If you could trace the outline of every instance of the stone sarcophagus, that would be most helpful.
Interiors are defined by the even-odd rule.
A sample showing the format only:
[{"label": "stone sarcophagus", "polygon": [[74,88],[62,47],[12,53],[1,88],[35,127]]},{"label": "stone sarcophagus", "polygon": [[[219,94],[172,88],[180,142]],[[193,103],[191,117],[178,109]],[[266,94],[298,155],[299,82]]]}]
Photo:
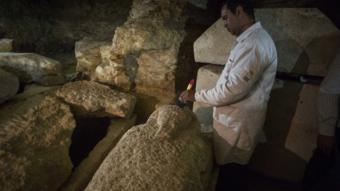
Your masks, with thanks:
[{"label": "stone sarcophagus", "polygon": [[87,191],[98,190],[137,191],[156,191],[160,190],[171,191],[207,190],[211,181],[212,167],[213,162],[211,146],[201,135],[199,131],[199,124],[191,111],[187,110],[183,110],[177,106],[170,105],[166,105],[157,109],[150,117],[146,123],[133,127],[125,133],[114,149],[110,152],[93,177],[86,189]]}]

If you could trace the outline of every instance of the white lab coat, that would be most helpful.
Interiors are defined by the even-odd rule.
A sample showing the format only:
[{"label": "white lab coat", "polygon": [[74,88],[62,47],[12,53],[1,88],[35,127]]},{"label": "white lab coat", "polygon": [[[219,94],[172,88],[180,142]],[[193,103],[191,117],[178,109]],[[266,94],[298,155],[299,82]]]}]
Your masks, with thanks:
[{"label": "white lab coat", "polygon": [[247,164],[258,141],[259,136],[262,131],[262,127],[265,119],[267,104],[272,86],[274,82],[277,65],[277,54],[275,45],[269,34],[264,30],[258,21],[250,27],[239,36],[236,40],[236,44],[231,52],[227,62],[217,82],[215,87],[209,90],[200,90],[195,93],[195,97],[196,101],[206,103],[214,106],[213,118],[214,120],[214,145],[216,162],[221,165],[231,163]]},{"label": "white lab coat", "polygon": [[329,66],[327,74],[321,84],[320,89],[318,101],[318,126],[319,134],[327,136],[335,136],[335,131],[336,126],[340,127],[339,111],[340,85],[340,48],[335,57],[335,58]]}]

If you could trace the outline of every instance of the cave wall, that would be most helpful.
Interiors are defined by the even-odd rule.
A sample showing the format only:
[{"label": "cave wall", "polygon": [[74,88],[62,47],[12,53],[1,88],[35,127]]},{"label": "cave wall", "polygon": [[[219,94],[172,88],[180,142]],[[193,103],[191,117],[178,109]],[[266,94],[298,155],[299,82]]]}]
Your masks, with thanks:
[{"label": "cave wall", "polygon": [[14,1],[0,1],[0,38],[10,38],[14,39],[14,46],[16,51],[25,52],[36,52],[47,56],[63,52],[73,52],[75,41],[85,38],[100,40],[111,40],[114,33],[115,28],[120,25],[125,21],[131,6],[131,0],[41,0],[18,0]]}]

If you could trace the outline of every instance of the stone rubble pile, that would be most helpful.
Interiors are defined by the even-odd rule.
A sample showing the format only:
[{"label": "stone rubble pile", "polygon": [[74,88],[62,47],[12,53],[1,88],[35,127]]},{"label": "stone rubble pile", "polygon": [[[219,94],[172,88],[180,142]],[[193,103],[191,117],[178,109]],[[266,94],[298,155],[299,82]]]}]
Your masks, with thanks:
[{"label": "stone rubble pile", "polygon": [[178,0],[174,1],[166,0],[149,1],[145,0],[134,0],[127,21],[121,26],[117,27],[113,39],[112,46],[108,46],[106,42],[87,42],[81,41],[76,44],[76,53],[78,61],[77,70],[84,73],[89,79],[118,87],[127,90],[134,89],[139,93],[155,97],[159,99],[171,101],[175,95],[175,76],[178,52],[185,35],[184,28],[185,19],[183,12],[185,1]]}]

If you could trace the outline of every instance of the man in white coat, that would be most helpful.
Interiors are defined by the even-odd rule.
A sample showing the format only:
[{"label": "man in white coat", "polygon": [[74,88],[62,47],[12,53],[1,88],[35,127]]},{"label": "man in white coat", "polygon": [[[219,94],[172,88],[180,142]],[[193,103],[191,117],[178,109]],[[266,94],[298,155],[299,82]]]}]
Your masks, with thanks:
[{"label": "man in white coat", "polygon": [[265,120],[267,104],[274,81],[277,67],[277,54],[275,45],[269,34],[264,30],[259,22],[255,22],[253,7],[250,0],[227,0],[224,4],[221,10],[221,16],[229,32],[237,37],[235,46],[231,51],[227,62],[214,88],[200,90],[196,92],[192,91],[183,91],[180,97],[183,101],[195,101],[209,104],[214,106],[213,119],[214,137],[213,135],[215,156],[216,163],[220,166],[220,175],[217,183],[216,190],[225,190],[224,185],[228,185],[228,190],[245,190],[236,184],[244,175],[242,166],[248,163],[258,141]]}]

